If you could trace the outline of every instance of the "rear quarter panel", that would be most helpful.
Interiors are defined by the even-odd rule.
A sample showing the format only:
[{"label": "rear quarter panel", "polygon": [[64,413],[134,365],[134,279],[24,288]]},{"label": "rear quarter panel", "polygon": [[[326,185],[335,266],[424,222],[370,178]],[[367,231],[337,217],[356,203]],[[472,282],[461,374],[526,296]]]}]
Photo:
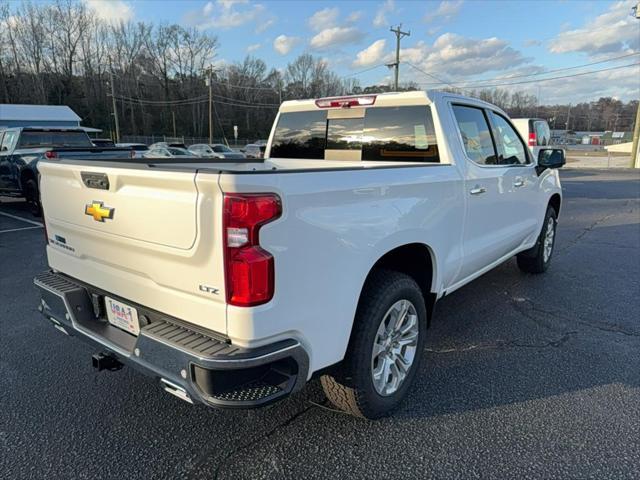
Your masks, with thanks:
[{"label": "rear quarter panel", "polygon": [[222,174],[219,179],[222,192],[274,192],[282,197],[284,214],[279,219],[263,227],[260,233],[260,244],[275,257],[275,292],[273,300],[267,304],[252,308],[227,307],[227,333],[238,345],[255,345],[289,337],[297,338],[309,352],[312,372],[341,360],[346,350],[358,301],[365,280],[374,263],[391,249],[410,243],[423,243],[429,246],[435,261],[435,277],[432,290],[437,291],[440,285],[449,283],[461,260],[460,239],[462,232],[463,203],[460,175],[452,164],[402,168],[330,171],[245,175]]}]

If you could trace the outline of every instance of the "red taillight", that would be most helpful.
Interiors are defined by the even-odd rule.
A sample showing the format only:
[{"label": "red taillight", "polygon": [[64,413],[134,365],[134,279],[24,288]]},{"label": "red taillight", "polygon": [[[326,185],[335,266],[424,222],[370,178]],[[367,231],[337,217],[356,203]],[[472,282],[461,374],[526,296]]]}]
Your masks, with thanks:
[{"label": "red taillight", "polygon": [[374,104],[376,99],[376,95],[367,95],[369,96],[347,97],[332,97],[315,100],[316,106],[320,108],[349,108],[353,106],[369,106]]},{"label": "red taillight", "polygon": [[226,294],[227,302],[232,305],[245,307],[258,305],[270,301],[274,293],[274,256],[259,246],[259,231],[262,226],[278,218],[282,210],[280,198],[275,194],[224,194],[223,226],[224,230]]},{"label": "red taillight", "polygon": [[53,151],[46,151],[44,154],[45,158],[49,159],[53,159],[58,157],[57,153]]},{"label": "red taillight", "polygon": [[537,140],[536,133],[534,132],[530,132],[529,134],[528,145],[531,146],[536,146],[537,144]]}]

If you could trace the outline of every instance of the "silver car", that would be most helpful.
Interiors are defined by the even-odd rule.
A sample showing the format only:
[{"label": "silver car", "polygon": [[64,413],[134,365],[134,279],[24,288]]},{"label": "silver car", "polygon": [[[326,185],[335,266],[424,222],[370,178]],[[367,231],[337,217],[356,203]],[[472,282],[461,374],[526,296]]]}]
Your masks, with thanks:
[{"label": "silver car", "polygon": [[160,146],[151,148],[142,155],[146,158],[178,158],[182,157],[189,158],[195,157],[195,155],[187,150],[182,148],[174,147],[165,147]]},{"label": "silver car", "polygon": [[235,160],[241,160],[246,158],[243,153],[233,151],[231,148],[223,144],[195,144],[189,147],[189,151],[193,154],[202,157],[217,158],[221,158]]}]

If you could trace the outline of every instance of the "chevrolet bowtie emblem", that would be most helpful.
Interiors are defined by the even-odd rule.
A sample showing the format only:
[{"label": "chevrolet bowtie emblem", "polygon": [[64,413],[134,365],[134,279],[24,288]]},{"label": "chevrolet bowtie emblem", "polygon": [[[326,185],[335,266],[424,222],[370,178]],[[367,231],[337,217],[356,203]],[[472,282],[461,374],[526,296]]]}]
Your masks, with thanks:
[{"label": "chevrolet bowtie emblem", "polygon": [[104,202],[95,201],[85,206],[85,214],[93,217],[95,221],[103,222],[107,219],[113,219],[114,208],[105,207],[103,203]]}]

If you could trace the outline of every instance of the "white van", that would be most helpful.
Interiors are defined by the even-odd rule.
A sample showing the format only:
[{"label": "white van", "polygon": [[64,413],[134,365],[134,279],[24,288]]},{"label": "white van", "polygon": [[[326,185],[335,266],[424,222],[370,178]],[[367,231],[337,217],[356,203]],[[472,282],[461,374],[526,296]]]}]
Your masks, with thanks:
[{"label": "white van", "polygon": [[551,133],[547,120],[536,118],[516,118],[511,121],[531,150],[534,151],[534,147],[548,146],[551,142]]}]

